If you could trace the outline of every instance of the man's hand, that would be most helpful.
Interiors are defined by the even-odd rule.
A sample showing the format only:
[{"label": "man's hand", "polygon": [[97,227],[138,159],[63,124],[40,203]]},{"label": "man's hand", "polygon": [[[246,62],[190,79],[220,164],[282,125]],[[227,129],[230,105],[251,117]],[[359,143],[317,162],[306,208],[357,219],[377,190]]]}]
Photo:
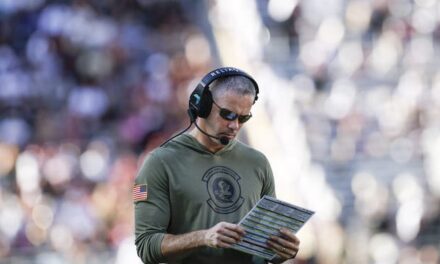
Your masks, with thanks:
[{"label": "man's hand", "polygon": [[220,222],[211,228],[207,230],[204,238],[206,246],[216,248],[226,248],[231,246],[236,243],[237,243],[241,240],[245,233],[243,228],[235,224],[224,222]]},{"label": "man's hand", "polygon": [[299,249],[300,240],[294,235],[294,233],[287,229],[281,227],[280,231],[281,235],[279,236],[270,236],[267,243],[271,249],[277,253],[282,259],[282,260],[291,259],[295,257]]}]

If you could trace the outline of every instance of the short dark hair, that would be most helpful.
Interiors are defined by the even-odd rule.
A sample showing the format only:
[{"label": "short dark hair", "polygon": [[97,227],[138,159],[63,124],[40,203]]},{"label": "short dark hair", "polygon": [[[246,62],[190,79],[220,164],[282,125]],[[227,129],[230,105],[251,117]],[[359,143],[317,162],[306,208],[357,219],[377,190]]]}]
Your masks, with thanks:
[{"label": "short dark hair", "polygon": [[256,90],[253,83],[248,78],[241,76],[224,76],[226,77],[221,77],[217,79],[210,85],[210,89],[212,93],[214,99],[219,97],[223,93],[228,91],[232,91],[240,95],[250,95],[255,98],[256,94]]}]

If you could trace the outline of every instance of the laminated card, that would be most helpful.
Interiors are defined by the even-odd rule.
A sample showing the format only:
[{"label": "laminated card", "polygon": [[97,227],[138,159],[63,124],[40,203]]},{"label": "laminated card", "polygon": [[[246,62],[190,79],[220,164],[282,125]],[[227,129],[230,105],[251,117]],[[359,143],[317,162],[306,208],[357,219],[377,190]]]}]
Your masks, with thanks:
[{"label": "laminated card", "polygon": [[263,196],[253,208],[238,224],[245,229],[246,234],[239,243],[233,245],[232,248],[243,252],[258,256],[270,261],[276,256],[276,253],[269,248],[266,242],[270,235],[279,236],[279,229],[283,227],[289,229],[295,233],[305,224],[314,213],[313,211],[290,204],[269,196]]}]

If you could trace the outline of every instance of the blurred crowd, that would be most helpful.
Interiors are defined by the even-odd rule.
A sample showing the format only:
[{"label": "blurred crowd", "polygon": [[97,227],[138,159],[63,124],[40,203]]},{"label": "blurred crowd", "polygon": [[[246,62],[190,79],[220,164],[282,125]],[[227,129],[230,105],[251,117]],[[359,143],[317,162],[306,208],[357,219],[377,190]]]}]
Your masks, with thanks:
[{"label": "blurred crowd", "polygon": [[[211,18],[207,9],[216,1],[186,1],[156,0],[102,1],[0,0],[0,263],[137,263],[133,242],[133,210],[131,190],[136,171],[145,154],[188,123],[186,110],[188,93],[202,74],[218,63],[215,45],[207,24]],[[333,223],[336,230],[314,229],[321,234],[337,235],[333,244],[316,245],[310,254],[300,253],[298,263],[439,263],[440,247],[440,79],[438,45],[440,34],[440,4],[433,0],[325,1],[270,0],[256,2],[260,17],[266,30],[263,38],[264,62],[271,66],[295,93],[295,105],[302,121],[312,162],[320,168],[338,203]]]},{"label": "blurred crowd", "polygon": [[[198,28],[186,18],[181,5],[174,1],[2,1],[0,3],[0,203],[0,263],[23,263],[19,261],[33,260],[37,263],[110,263],[125,240],[133,235],[133,211],[131,191],[138,164],[142,161],[143,153],[154,147],[187,123],[185,111],[188,86],[192,79],[208,69],[211,63],[209,54],[203,55],[203,50],[209,50],[208,44]],[[135,255],[135,249],[125,254]],[[196,51],[202,56],[194,57]]]},{"label": "blurred crowd", "polygon": [[[266,47],[266,53],[274,56],[266,58],[283,78],[288,79],[295,90],[295,103],[304,127],[312,161],[323,175],[337,201],[335,218],[328,218],[334,231],[327,234],[337,234],[336,238],[327,239],[333,246],[321,245],[321,252],[314,252],[319,263],[385,263],[440,263],[440,126],[440,73],[439,69],[440,5],[436,0],[418,0],[328,1],[310,0],[305,1],[283,1],[270,1],[268,7],[262,11],[274,45]],[[286,17],[282,11],[293,7],[293,11]],[[287,50],[281,56],[277,49]],[[326,232],[318,228],[317,233]]]}]

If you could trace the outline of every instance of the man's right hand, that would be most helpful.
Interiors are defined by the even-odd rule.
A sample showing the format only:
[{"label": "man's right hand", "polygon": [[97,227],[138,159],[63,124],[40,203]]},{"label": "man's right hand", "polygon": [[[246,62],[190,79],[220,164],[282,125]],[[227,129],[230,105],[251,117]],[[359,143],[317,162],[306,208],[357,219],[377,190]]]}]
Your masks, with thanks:
[{"label": "man's right hand", "polygon": [[206,231],[204,238],[206,246],[216,248],[227,248],[240,241],[245,234],[244,229],[238,225],[226,222],[220,222],[211,228]]}]

